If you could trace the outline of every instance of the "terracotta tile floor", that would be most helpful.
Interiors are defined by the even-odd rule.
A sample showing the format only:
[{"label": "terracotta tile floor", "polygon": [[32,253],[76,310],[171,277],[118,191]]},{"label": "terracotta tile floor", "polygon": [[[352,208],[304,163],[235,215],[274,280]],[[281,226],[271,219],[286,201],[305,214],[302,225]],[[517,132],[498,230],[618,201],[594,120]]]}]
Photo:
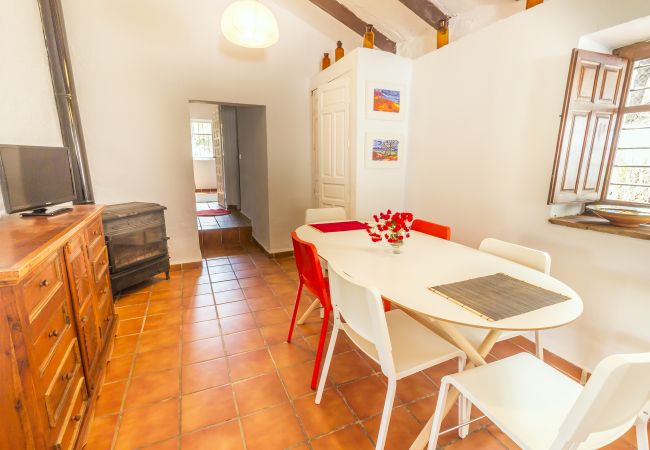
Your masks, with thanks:
[{"label": "terracotta tile floor", "polygon": [[[115,302],[121,319],[112,356],[86,448],[90,450],[147,448],[154,449],[258,450],[295,449],[333,450],[372,449],[379,424],[386,383],[377,366],[359,353],[343,336],[338,343],[329,382],[321,406],[313,404],[314,393],[309,386],[319,324],[317,312],[306,325],[296,328],[292,345],[285,342],[296,285],[295,265],[291,258],[272,260],[252,247],[227,249],[234,255],[204,260],[202,268],[173,272],[169,282],[162,278],[123,295]],[[387,449],[406,449],[433,411],[440,377],[455,370],[455,363],[437,366],[399,382],[396,403],[389,430]],[[484,419],[472,425],[472,432],[465,440],[457,440],[452,432],[441,439],[444,449],[515,449],[515,445],[493,425]],[[497,344],[490,360],[534,349],[523,337]],[[611,448],[634,449],[634,433],[629,433]],[[573,367],[558,358],[551,358],[561,370],[575,373]],[[310,299],[303,299],[305,309]]]}]

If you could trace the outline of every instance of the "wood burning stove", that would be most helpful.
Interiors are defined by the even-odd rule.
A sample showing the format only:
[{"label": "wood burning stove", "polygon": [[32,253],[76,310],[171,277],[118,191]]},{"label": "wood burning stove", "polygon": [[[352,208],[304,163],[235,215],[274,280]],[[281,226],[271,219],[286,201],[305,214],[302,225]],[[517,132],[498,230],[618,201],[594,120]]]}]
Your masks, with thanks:
[{"label": "wood burning stove", "polygon": [[165,207],[155,203],[132,202],[107,206],[103,215],[104,232],[109,254],[110,275],[113,291],[117,292],[146,280],[160,273],[165,273],[168,279],[170,267],[164,215]]}]

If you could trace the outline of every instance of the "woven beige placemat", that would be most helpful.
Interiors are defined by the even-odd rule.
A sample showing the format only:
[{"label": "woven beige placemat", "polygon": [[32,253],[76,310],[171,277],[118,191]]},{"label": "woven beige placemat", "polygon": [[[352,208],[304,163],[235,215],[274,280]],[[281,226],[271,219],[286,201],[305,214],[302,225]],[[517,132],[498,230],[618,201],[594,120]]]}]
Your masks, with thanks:
[{"label": "woven beige placemat", "polygon": [[532,311],[568,300],[570,297],[536,286],[502,273],[486,276],[438,286],[428,287],[431,291],[445,297],[489,321],[497,321]]}]

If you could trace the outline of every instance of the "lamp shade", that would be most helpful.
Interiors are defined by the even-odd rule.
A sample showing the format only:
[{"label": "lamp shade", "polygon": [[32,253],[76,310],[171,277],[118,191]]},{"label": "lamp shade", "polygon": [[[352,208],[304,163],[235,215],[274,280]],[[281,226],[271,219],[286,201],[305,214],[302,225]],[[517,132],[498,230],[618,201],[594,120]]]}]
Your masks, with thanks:
[{"label": "lamp shade", "polygon": [[279,38],[278,24],[273,14],[268,7],[256,0],[237,0],[228,6],[222,15],[221,24],[222,32],[227,40],[237,45],[249,48],[266,48],[271,46],[277,42]]}]

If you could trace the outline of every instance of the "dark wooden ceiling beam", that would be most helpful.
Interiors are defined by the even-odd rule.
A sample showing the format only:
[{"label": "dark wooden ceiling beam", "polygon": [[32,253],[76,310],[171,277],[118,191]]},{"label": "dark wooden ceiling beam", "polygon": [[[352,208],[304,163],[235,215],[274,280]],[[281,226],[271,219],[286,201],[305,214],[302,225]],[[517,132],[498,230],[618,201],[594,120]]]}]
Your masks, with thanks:
[{"label": "dark wooden ceiling beam", "polygon": [[[335,0],[309,0],[315,5],[361,36],[365,34],[366,23],[346,7]],[[375,28],[375,46],[381,49],[392,53],[396,53],[396,43]]]},{"label": "dark wooden ceiling beam", "polygon": [[444,26],[446,22],[450,17],[442,11],[429,0],[399,0],[402,4],[408,8],[431,26],[437,30]]}]

